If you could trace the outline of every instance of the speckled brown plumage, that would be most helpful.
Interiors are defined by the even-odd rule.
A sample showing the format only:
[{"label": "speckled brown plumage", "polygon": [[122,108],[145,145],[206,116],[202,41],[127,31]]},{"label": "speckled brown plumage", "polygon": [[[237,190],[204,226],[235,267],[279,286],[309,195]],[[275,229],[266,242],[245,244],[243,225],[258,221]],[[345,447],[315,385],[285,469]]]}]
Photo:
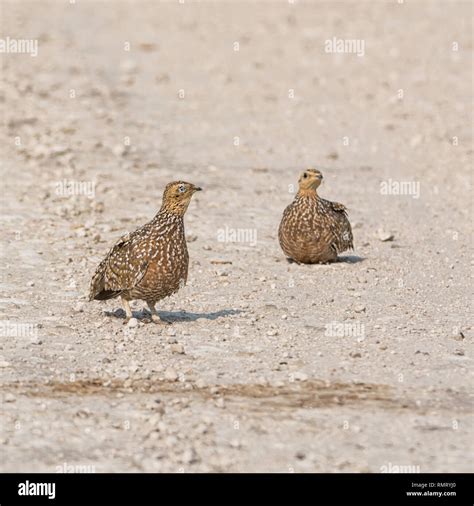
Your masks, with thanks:
[{"label": "speckled brown plumage", "polygon": [[299,190],[294,200],[285,210],[279,228],[279,239],[281,247],[286,256],[299,263],[325,263],[335,260],[338,254],[348,249],[353,249],[353,237],[345,206],[339,203],[331,202],[322,198],[316,192],[323,178],[320,171],[313,169],[309,169],[303,172],[299,180]]},{"label": "speckled brown plumage", "polygon": [[183,218],[193,194],[202,189],[187,182],[177,181],[167,185],[163,195],[163,202],[160,210],[152,220],[133,232],[122,236],[99,265],[91,281],[89,299],[104,300],[120,296],[126,313],[126,322],[132,315],[128,301],[138,299],[146,301],[152,314],[152,320],[156,322],[160,321],[155,309],[156,302],[174,293],[186,283],[189,259],[185,237],[184,222]]}]

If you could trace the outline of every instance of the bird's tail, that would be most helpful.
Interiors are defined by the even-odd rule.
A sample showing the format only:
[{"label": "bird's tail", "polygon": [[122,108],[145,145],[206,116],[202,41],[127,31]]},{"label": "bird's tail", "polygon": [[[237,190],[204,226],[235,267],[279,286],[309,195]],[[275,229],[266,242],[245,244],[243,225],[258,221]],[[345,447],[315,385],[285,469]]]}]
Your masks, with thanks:
[{"label": "bird's tail", "polygon": [[106,300],[115,296],[110,294],[111,290],[105,290],[104,282],[106,265],[103,260],[99,265],[91,280],[89,294],[89,301],[96,300]]}]

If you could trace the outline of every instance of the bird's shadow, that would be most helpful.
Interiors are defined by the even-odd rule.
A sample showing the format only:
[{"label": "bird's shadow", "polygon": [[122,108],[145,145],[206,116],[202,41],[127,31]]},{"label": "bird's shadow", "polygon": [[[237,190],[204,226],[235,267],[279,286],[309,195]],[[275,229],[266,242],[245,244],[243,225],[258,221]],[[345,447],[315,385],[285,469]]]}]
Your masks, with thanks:
[{"label": "bird's shadow", "polygon": [[242,313],[242,311],[237,309],[226,309],[212,312],[195,313],[183,311],[170,312],[162,311],[158,311],[159,316],[163,319],[170,322],[192,322],[198,320],[198,319],[215,320],[219,318],[224,317],[230,316]]},{"label": "bird's shadow", "polygon": [[[242,313],[242,311],[237,309],[226,309],[220,311],[204,313],[197,313],[182,311],[169,312],[165,311],[157,311],[158,314],[163,321],[168,323],[183,322],[192,322],[200,319],[215,320],[222,317],[230,316]],[[132,311],[132,316],[139,320],[151,318],[151,313],[145,309],[134,311]],[[122,309],[118,309],[113,311],[104,311],[105,315],[121,319],[125,319],[125,311]]]},{"label": "bird's shadow", "polygon": [[339,256],[333,261],[324,263],[308,264],[301,264],[297,262],[290,258],[287,258],[287,262],[290,264],[305,265],[319,265],[321,266],[342,263],[353,264],[365,261],[366,259],[365,257],[361,257],[356,255],[347,255],[345,256]]},{"label": "bird's shadow", "polygon": [[346,263],[353,264],[365,261],[366,259],[365,257],[361,257],[356,255],[349,255],[345,256],[342,256],[337,258],[337,260],[333,263]]}]

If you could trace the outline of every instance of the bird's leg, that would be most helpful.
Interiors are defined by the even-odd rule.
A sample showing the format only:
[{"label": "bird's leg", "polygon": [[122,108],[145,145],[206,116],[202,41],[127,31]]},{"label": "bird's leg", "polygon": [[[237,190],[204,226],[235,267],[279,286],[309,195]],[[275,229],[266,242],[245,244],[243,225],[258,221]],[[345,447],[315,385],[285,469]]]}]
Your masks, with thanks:
[{"label": "bird's leg", "polygon": [[166,322],[161,319],[157,313],[155,306],[155,305],[153,302],[147,301],[147,304],[149,309],[151,313],[151,321],[155,323],[161,324],[166,323]]},{"label": "bird's leg", "polygon": [[124,324],[128,323],[128,321],[133,317],[132,312],[130,308],[129,301],[127,300],[122,296],[121,295],[121,300],[122,306],[126,314],[126,317],[124,322],[122,323]]}]

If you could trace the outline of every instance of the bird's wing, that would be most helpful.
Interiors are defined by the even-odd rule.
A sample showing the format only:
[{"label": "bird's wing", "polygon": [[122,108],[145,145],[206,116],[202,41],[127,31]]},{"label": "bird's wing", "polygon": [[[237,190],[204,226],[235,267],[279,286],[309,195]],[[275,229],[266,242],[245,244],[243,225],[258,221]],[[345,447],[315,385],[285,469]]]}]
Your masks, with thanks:
[{"label": "bird's wing", "polygon": [[141,280],[147,271],[150,253],[147,249],[142,247],[139,251],[137,251],[139,243],[139,228],[136,232],[122,236],[111,249],[105,258],[99,265],[91,281],[90,294],[90,299],[107,299],[112,298],[118,295],[122,292],[134,288]]},{"label": "bird's wing", "polygon": [[331,207],[334,211],[342,213],[345,216],[347,216],[347,209],[343,204],[335,202],[330,202]]},{"label": "bird's wing", "polygon": [[115,244],[108,256],[106,275],[106,284],[104,288],[114,290],[127,290],[136,286],[141,280],[145,274],[148,267],[149,259],[145,249],[143,255],[137,255],[137,244],[134,240],[136,234],[126,234]]},{"label": "bird's wing", "polygon": [[353,249],[353,238],[351,226],[347,214],[347,209],[343,204],[336,202],[326,201],[334,212],[334,220],[331,220],[331,234],[334,241],[332,245],[335,249],[337,253],[339,253],[348,249]]}]

